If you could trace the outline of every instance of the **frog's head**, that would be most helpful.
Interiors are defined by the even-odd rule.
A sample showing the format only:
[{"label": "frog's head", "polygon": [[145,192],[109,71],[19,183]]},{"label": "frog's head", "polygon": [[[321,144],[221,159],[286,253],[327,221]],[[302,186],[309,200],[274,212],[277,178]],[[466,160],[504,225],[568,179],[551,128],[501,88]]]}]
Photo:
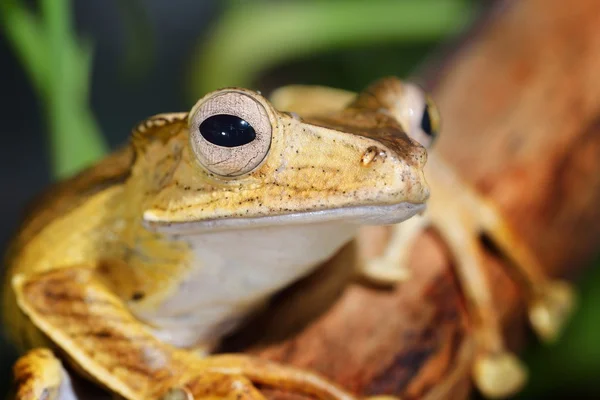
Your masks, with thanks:
[{"label": "frog's head", "polygon": [[181,126],[162,138],[160,156],[153,156],[146,151],[145,172],[154,167],[153,189],[148,191],[143,214],[144,222],[153,229],[198,232],[206,230],[310,223],[343,220],[359,224],[385,224],[401,222],[423,209],[429,194],[423,171],[426,160],[426,149],[436,122],[434,107],[419,88],[388,77],[376,83],[357,96],[352,94],[331,114],[300,117],[295,114],[277,110],[268,100],[256,92],[237,88],[229,88],[209,93],[196,103]]}]

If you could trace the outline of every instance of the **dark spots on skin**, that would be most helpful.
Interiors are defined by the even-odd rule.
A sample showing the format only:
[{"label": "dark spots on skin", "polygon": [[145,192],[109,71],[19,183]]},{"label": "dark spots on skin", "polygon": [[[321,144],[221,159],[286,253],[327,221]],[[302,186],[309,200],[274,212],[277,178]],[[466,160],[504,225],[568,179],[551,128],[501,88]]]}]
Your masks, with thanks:
[{"label": "dark spots on skin", "polygon": [[45,298],[51,300],[55,302],[63,302],[76,303],[83,302],[84,298],[78,294],[74,294],[65,292],[54,292],[49,288],[45,287],[43,293]]},{"label": "dark spots on skin", "polygon": [[140,291],[135,291],[131,296],[131,301],[138,301],[142,300],[145,296],[145,293],[144,293]]},{"label": "dark spots on skin", "polygon": [[92,333],[90,333],[90,336],[94,336],[96,338],[102,339],[109,338],[113,336],[111,332],[107,330],[103,329]]}]

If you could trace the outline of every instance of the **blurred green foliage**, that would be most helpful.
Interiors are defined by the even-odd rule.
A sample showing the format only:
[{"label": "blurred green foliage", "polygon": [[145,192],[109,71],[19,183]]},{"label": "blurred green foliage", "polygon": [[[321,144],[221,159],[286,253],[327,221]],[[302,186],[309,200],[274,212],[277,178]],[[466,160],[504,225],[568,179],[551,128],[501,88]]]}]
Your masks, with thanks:
[{"label": "blurred green foliage", "polygon": [[555,343],[550,345],[543,345],[536,343],[528,348],[525,356],[530,369],[530,383],[519,399],[543,398],[553,393],[571,393],[570,398],[600,398],[600,384],[599,380],[600,366],[600,295],[600,261],[599,259],[579,281],[578,287],[580,298],[580,308],[569,323],[564,335]]},{"label": "blurred green foliage", "polygon": [[211,32],[210,40],[200,43],[191,66],[190,96],[194,100],[206,92],[227,86],[247,86],[253,83],[260,73],[275,65],[304,56],[327,51],[386,43],[432,43],[463,28],[473,15],[472,3],[460,0],[428,0],[408,1],[388,0],[274,1],[235,1],[230,1],[223,15]]},{"label": "blurred green foliage", "polygon": [[33,86],[45,110],[50,138],[49,142],[53,174],[59,178],[69,176],[97,159],[105,153],[106,146],[93,117],[88,101],[92,50],[89,43],[78,39],[71,25],[71,2],[67,0],[39,0],[40,15],[36,15],[19,0],[1,0],[0,5],[0,21],[6,35],[30,77]]}]

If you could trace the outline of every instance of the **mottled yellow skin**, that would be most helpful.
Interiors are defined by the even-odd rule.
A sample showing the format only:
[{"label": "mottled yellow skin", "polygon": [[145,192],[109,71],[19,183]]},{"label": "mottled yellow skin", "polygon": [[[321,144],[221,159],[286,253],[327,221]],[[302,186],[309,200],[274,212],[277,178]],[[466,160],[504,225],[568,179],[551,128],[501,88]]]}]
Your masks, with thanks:
[{"label": "mottled yellow skin", "polygon": [[[371,86],[344,109],[305,119],[276,109],[258,93],[242,89],[228,89],[252,98],[267,113],[271,130],[270,148],[259,166],[248,173],[234,177],[217,175],[200,165],[190,145],[190,122],[195,111],[154,116],[141,124],[133,132],[131,144],[80,175],[61,184],[40,199],[16,237],[8,256],[8,271],[4,287],[4,321],[12,338],[24,348],[47,345],[49,341],[66,352],[76,368],[126,399],[153,398],[171,386],[187,384],[201,373],[205,390],[233,380],[240,387],[251,388],[250,381],[296,389],[324,397],[349,398],[347,394],[310,373],[270,364],[245,356],[214,356],[203,359],[164,343],[151,332],[154,328],[134,316],[151,314],[177,296],[182,287],[191,282],[188,277],[205,267],[189,237],[216,229],[243,233],[250,227],[257,229],[273,228],[286,232],[286,226],[320,224],[373,217],[386,222],[400,222],[421,209],[429,194],[423,173],[426,157],[425,148],[409,137],[396,115],[398,105],[389,100],[403,95],[403,83],[391,78]],[[410,209],[397,209],[398,216],[382,216],[386,206],[405,205]],[[46,389],[57,392],[57,371]],[[32,384],[38,394],[45,383],[36,380]],[[248,398],[260,398],[260,393],[247,389]],[[219,92],[201,98],[199,104]],[[182,364],[190,367],[184,374]],[[261,297],[277,288],[269,288]]]}]

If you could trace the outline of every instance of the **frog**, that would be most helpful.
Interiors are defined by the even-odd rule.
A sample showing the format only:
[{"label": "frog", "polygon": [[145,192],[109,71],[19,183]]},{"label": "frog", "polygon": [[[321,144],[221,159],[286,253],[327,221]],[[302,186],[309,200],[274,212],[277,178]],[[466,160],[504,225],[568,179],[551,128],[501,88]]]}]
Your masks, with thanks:
[{"label": "frog", "polygon": [[[302,101],[312,103],[305,111],[266,98],[259,92],[234,86],[207,93],[187,112],[157,114],[134,127],[129,144],[83,172],[54,186],[34,203],[9,248],[3,294],[3,317],[10,337],[24,353],[15,365],[17,399],[80,399],[70,376],[74,373],[92,381],[119,398],[130,400],[155,399],[263,399],[258,385],[290,390],[320,398],[352,400],[355,396],[316,373],[244,354],[216,352],[221,342],[275,294],[314,271],[357,237],[362,226],[399,224],[424,211],[430,192],[424,173],[428,148],[437,132],[438,117],[435,105],[419,86],[390,76],[376,81],[343,105],[309,89]],[[356,274],[377,277],[367,267]]]},{"label": "frog", "polygon": [[[493,282],[489,282],[483,269],[485,252],[491,247],[511,268],[510,274],[514,277],[526,300],[528,319],[533,330],[543,342],[552,343],[559,338],[577,303],[577,295],[573,285],[563,280],[549,278],[538,259],[516,234],[492,199],[481,194],[456,171],[437,151],[435,145],[428,148],[428,161],[425,167],[425,174],[431,193],[426,210],[403,223],[393,225],[388,241],[379,255],[366,257],[361,272],[365,278],[382,285],[394,285],[404,282],[409,283],[411,271],[407,266],[415,240],[426,230],[433,229],[443,241],[451,256],[458,280],[466,301],[476,345],[472,374],[475,385],[486,398],[505,398],[515,395],[525,386],[528,378],[527,368],[517,355],[508,350],[503,338],[500,317],[494,310],[491,295]],[[350,91],[310,85],[291,85],[279,89],[273,94],[274,104],[312,116],[341,109],[356,99],[357,94]],[[410,107],[403,109],[406,113],[398,118],[422,142],[430,121],[439,124],[439,116],[421,120],[411,119]],[[378,228],[362,227],[357,242],[368,243],[370,237],[380,233]]]}]

